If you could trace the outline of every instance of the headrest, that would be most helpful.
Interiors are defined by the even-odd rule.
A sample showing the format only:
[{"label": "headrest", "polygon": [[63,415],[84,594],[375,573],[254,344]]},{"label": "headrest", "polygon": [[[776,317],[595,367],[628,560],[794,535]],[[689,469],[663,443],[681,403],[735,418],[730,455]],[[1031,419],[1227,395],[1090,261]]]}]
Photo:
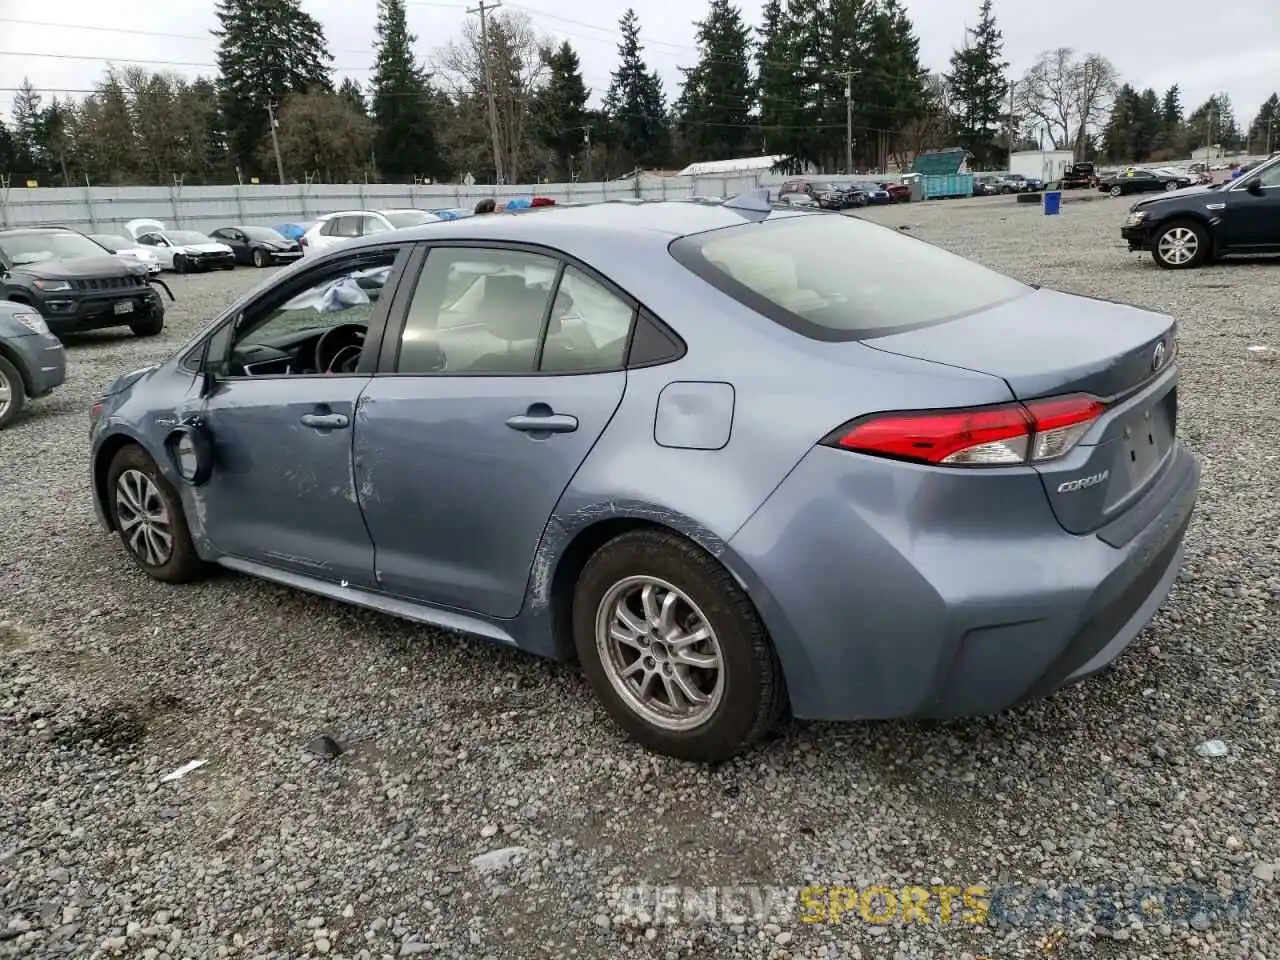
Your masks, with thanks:
[{"label": "headrest", "polygon": [[547,299],[547,290],[541,287],[527,285],[521,275],[487,275],[484,280],[484,296],[479,308],[482,320],[490,333],[503,340],[510,342],[535,339],[539,333],[530,324],[530,317],[541,318]]}]

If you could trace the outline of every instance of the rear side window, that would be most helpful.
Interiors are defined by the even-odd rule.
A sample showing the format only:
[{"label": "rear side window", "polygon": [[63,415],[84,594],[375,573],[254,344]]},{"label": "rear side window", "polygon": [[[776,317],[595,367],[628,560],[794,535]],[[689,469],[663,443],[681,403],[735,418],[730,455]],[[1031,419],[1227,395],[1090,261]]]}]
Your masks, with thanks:
[{"label": "rear side window", "polygon": [[774,219],[690,235],[674,242],[669,249],[678,262],[744,305],[805,336],[825,341],[870,339],[938,323],[994,306],[1031,291],[1029,286],[895,230],[845,216],[816,214]]}]

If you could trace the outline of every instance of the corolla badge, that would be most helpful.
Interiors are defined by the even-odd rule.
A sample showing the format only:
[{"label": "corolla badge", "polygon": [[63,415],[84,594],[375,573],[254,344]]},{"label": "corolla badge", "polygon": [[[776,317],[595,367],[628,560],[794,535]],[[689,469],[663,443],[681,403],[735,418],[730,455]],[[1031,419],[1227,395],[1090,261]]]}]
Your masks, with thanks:
[{"label": "corolla badge", "polygon": [[1070,493],[1095,486],[1106,481],[1109,476],[1109,470],[1105,470],[1099,473],[1061,483],[1057,488],[1057,493]]},{"label": "corolla badge", "polygon": [[1166,352],[1166,348],[1165,344],[1162,340],[1156,347],[1152,355],[1151,366],[1152,371],[1158,371],[1164,363]]}]

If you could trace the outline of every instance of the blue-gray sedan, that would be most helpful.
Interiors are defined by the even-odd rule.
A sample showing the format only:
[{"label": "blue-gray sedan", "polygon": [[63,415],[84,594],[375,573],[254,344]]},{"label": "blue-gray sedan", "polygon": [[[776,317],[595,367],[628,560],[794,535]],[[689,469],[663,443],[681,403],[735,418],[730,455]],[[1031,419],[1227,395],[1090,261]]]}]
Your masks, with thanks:
[{"label": "blue-gray sedan", "polygon": [[834,213],[775,210],[755,195],[720,203],[610,204],[473,218],[374,235],[295,264],[228,308],[168,362],[122,376],[93,407],[91,476],[98,514],[147,573],[168,583],[192,580],[213,564],[543,655],[578,658],[595,691],[628,734],[657,752],[708,762],[729,757],[763,734],[782,713],[821,719],[952,717],[997,711],[1102,669],[1141,632],[1175,581],[1199,482],[1199,464],[1175,437],[1178,377],[1174,320],[1142,309],[1031,287],[891,229]]},{"label": "blue-gray sedan", "polygon": [[21,413],[29,399],[45,395],[65,382],[66,363],[63,345],[51,332],[44,320],[33,308],[25,304],[0,300],[0,431],[11,424]]}]

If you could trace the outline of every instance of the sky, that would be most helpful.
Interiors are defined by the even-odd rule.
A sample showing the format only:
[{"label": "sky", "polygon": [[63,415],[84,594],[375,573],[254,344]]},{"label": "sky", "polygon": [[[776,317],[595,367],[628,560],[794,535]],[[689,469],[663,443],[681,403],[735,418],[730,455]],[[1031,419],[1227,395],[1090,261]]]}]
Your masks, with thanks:
[{"label": "sky", "polygon": [[[1117,68],[1124,82],[1161,91],[1178,82],[1188,112],[1217,91],[1230,95],[1238,123],[1245,128],[1266,98],[1280,87],[1280,8],[1275,0],[1237,0],[1221,5],[1194,0],[994,0],[1012,76],[1021,76],[1041,51],[1063,46],[1107,56]],[[208,32],[215,24],[213,0],[0,0],[0,115],[7,115],[14,91],[26,76],[40,91],[78,96],[98,81],[109,62],[193,75],[213,73],[215,42]],[[534,0],[530,3],[503,0],[504,9],[527,13],[540,34],[570,41],[580,55],[585,80],[596,102],[603,96],[617,60],[618,20],[628,5],[638,12],[646,60],[663,78],[669,101],[679,93],[680,68],[696,59],[693,21],[704,12],[700,1],[679,5],[661,0]],[[303,7],[324,25],[338,73],[366,82],[370,76],[376,0],[303,0]],[[916,27],[924,67],[941,72],[977,15],[978,0],[903,0]],[[468,14],[465,0],[407,0],[410,29],[418,35],[418,54],[429,66],[439,47],[457,35]],[[758,24],[762,0],[739,0],[747,21]],[[138,34],[123,25],[138,25]]]}]

